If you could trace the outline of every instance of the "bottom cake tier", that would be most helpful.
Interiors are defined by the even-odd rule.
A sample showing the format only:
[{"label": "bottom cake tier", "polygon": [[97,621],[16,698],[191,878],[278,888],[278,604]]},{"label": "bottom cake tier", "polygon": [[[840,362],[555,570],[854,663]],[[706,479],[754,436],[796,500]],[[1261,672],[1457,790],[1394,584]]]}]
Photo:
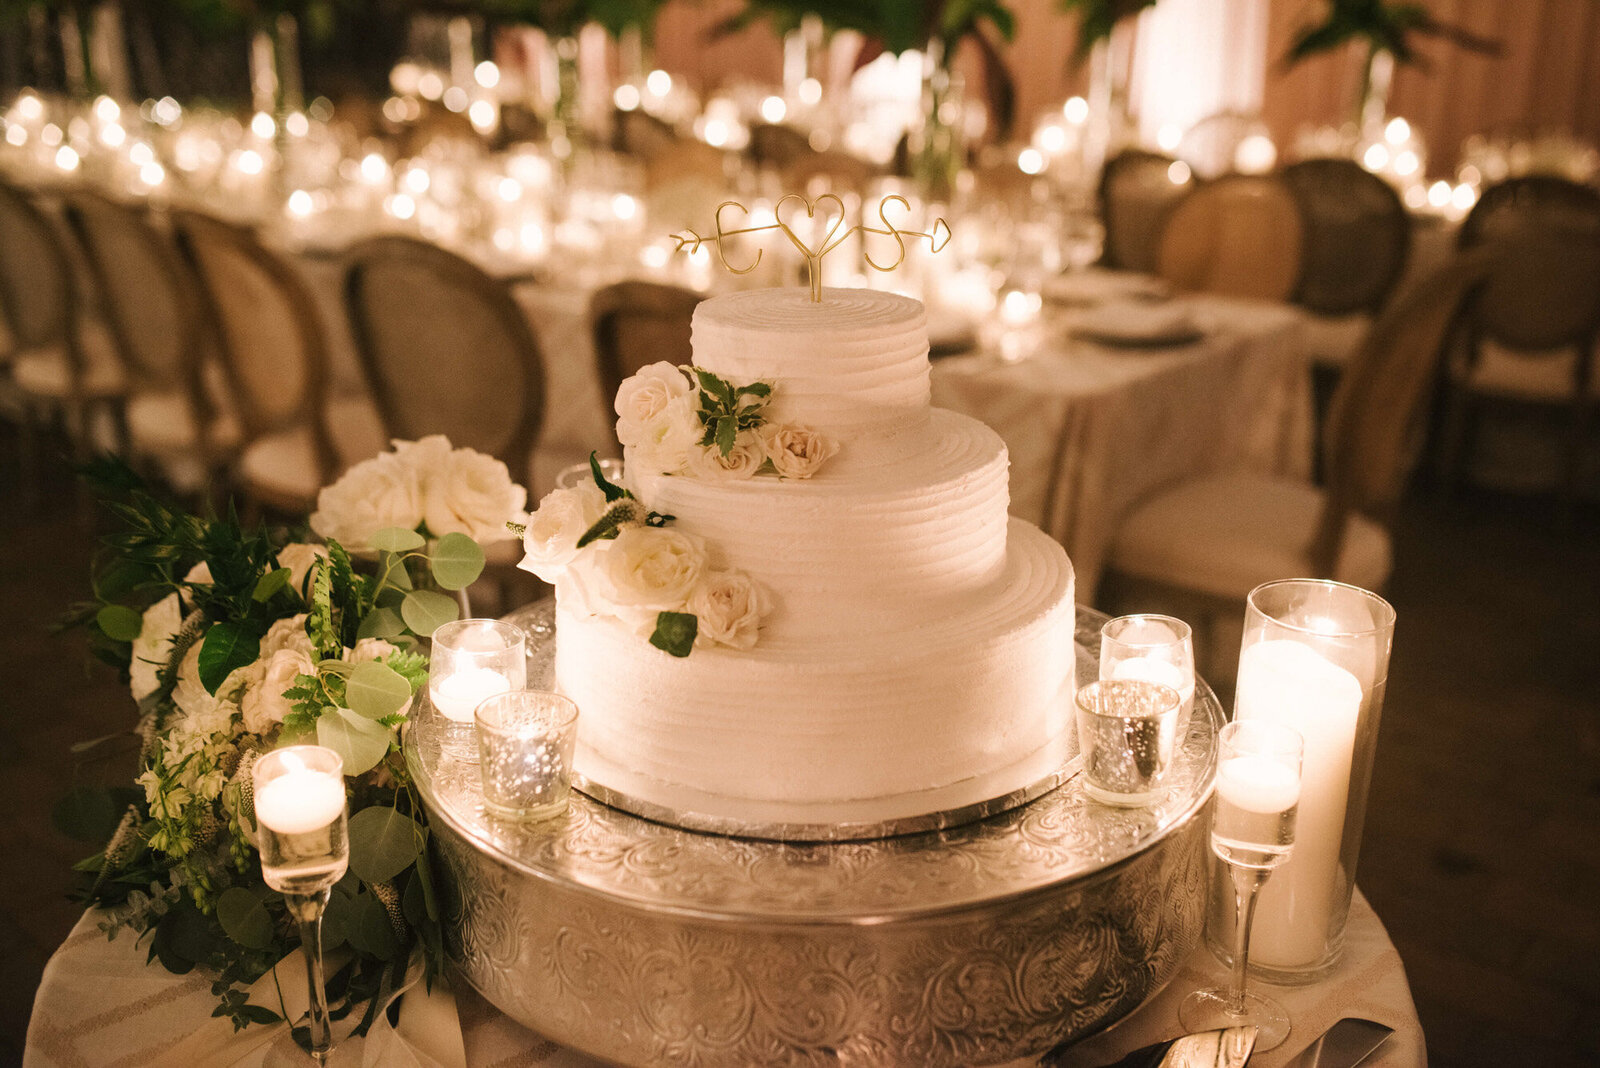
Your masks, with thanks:
[{"label": "bottom cake tier", "polygon": [[1073,682],[1073,571],[1056,543],[1030,524],[1010,521],[1004,574],[981,596],[932,607],[891,636],[843,635],[831,642],[763,642],[751,650],[697,649],[688,658],[674,658],[645,644],[637,633],[618,621],[556,612],[555,680],[580,709],[576,771],[587,791],[640,814],[689,827],[786,838],[851,837],[850,828],[871,829],[979,806],[1007,807],[1057,783],[1051,778],[1071,756]]}]

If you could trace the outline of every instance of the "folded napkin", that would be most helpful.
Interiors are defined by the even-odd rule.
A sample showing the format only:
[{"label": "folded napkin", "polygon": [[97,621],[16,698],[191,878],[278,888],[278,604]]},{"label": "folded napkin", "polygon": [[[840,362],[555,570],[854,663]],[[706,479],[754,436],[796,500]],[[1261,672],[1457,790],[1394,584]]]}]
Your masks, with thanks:
[{"label": "folded napkin", "polygon": [[1110,344],[1141,345],[1176,344],[1192,341],[1201,336],[1201,331],[1188,306],[1176,303],[1153,303],[1142,301],[1117,301],[1084,311],[1074,319],[1073,328],[1078,335]]}]

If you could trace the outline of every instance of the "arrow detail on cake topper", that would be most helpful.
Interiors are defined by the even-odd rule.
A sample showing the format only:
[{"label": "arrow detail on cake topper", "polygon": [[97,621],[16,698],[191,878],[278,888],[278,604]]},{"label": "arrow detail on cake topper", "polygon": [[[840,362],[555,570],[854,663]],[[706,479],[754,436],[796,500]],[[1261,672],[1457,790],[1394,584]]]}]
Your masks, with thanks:
[{"label": "arrow detail on cake topper", "polygon": [[[870,267],[881,272],[893,271],[903,263],[907,254],[906,238],[927,239],[932,253],[940,252],[952,238],[950,228],[943,218],[936,219],[929,233],[902,229],[887,218],[887,207],[893,202],[909,212],[909,202],[899,194],[886,195],[878,204],[879,227],[864,222],[844,229],[845,204],[837,194],[827,193],[812,201],[797,193],[790,193],[781,198],[773,208],[773,222],[730,229],[721,218],[725,209],[736,208],[746,217],[750,210],[739,201],[725,201],[718,206],[714,215],[715,234],[703,236],[691,229],[672,235],[678,251],[696,252],[704,245],[713,244],[724,267],[734,274],[749,274],[760,264],[764,250],[758,249],[750,265],[738,267],[729,262],[724,242],[731,237],[777,230],[783,233],[806,260],[812,301],[820,303],[822,286],[821,260],[854,234],[874,234],[892,238],[898,253],[891,263],[880,264],[865,249],[862,254]],[[808,245],[780,214],[790,201],[804,207],[806,219],[816,219],[818,208],[829,202],[837,206],[838,215],[816,246]]]}]

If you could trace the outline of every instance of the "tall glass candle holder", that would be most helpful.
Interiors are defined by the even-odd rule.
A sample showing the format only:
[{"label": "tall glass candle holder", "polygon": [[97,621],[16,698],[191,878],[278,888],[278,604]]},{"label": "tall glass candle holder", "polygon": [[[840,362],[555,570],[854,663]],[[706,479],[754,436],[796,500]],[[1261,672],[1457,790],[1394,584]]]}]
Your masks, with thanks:
[{"label": "tall glass candle holder", "polygon": [[519,627],[494,619],[467,619],[447,623],[433,632],[429,674],[429,699],[434,708],[449,722],[443,737],[443,750],[464,761],[478,760],[474,719],[477,706],[493,695],[523,689],[526,685],[526,639]]},{"label": "tall glass candle holder", "polygon": [[331,1030],[324,978],[320,923],[333,887],[346,873],[349,853],[345,789],[341,758],[336,751],[312,744],[278,749],[259,758],[253,766],[253,801],[263,875],[268,887],[283,893],[290,912],[299,924],[308,977],[310,1053],[321,1064],[331,1050]]},{"label": "tall glass candle holder", "polygon": [[[1292,579],[1263,584],[1249,594],[1236,689],[1235,720],[1271,720],[1295,728],[1305,739],[1297,838],[1294,854],[1261,892],[1250,960],[1262,978],[1283,983],[1310,983],[1330,974],[1341,953],[1351,899],[1388,671],[1395,616],[1392,606],[1372,592],[1328,580]],[[1214,951],[1227,960],[1232,934],[1228,910],[1214,909],[1207,934]]]}]

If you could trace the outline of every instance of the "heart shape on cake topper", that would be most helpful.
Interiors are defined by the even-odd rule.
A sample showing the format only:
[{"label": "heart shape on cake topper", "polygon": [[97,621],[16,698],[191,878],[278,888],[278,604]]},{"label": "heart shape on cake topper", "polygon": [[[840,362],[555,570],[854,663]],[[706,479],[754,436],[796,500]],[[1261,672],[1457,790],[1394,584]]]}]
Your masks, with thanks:
[{"label": "heart shape on cake topper", "polygon": [[[893,201],[909,212],[910,206],[905,197],[895,194],[884,197],[877,207],[883,229],[862,223],[846,229],[844,225],[847,208],[841,197],[830,192],[811,199],[797,193],[785,194],[771,211],[772,222],[731,229],[725,225],[722,216],[723,210],[732,207],[749,217],[750,210],[737,201],[726,201],[718,205],[714,215],[715,235],[704,238],[691,228],[673,235],[678,251],[696,252],[707,242],[713,243],[724,266],[734,274],[748,274],[761,263],[763,251],[758,248],[754,259],[747,267],[736,267],[727,260],[726,240],[731,237],[776,229],[782,232],[806,260],[812,301],[821,303],[821,263],[823,258],[855,233],[889,236],[895,241],[899,253],[891,263],[880,264],[864,251],[864,256],[869,265],[880,271],[892,271],[904,262],[907,252],[904,237],[927,239],[934,254],[946,247],[951,238],[950,228],[943,218],[937,219],[928,233],[901,229],[887,218],[887,207]],[[816,222],[819,210],[830,203],[839,209],[836,218],[830,209],[822,216],[823,220],[833,219],[816,244],[806,244],[799,231],[814,232],[822,228]],[[785,217],[785,211],[792,200],[795,206]],[[804,209],[804,222],[799,213],[800,207]]]}]

